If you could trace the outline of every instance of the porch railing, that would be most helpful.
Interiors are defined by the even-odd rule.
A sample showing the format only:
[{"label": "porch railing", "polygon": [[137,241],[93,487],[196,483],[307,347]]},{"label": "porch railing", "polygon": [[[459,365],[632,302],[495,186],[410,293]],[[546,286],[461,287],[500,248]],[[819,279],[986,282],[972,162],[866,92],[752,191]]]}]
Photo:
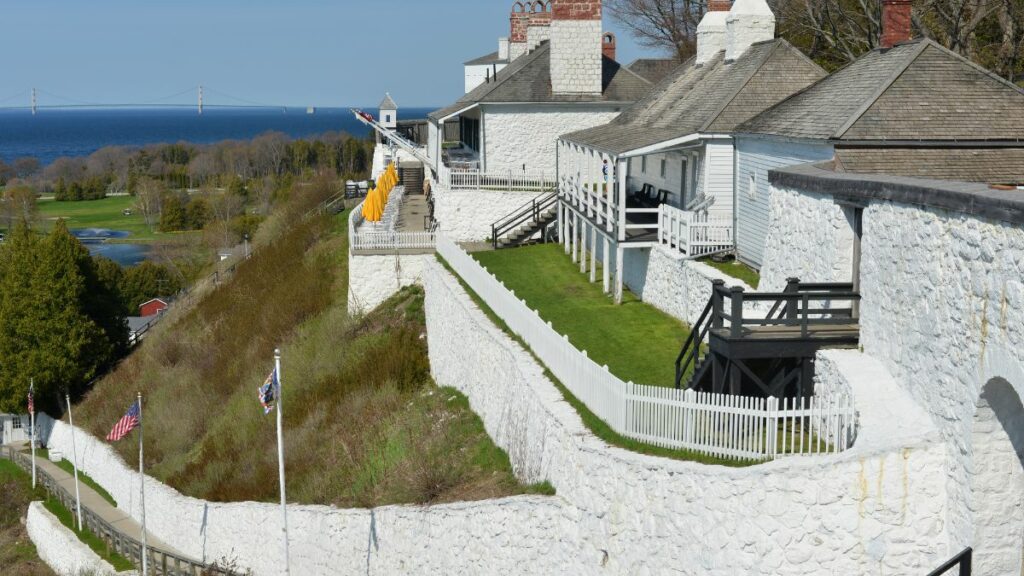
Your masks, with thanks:
[{"label": "porch railing", "polygon": [[681,210],[666,204],[660,204],[658,215],[658,239],[661,244],[677,249],[688,256],[695,258],[732,249],[734,245],[733,236],[733,223],[730,217],[717,216],[705,211],[698,212]]},{"label": "porch railing", "polygon": [[404,187],[399,186],[391,193],[381,221],[377,223],[367,222],[362,215],[363,202],[352,209],[349,215],[348,233],[350,250],[377,250],[434,249],[436,234],[430,231],[414,232],[406,232],[398,230],[398,217],[404,197]]},{"label": "porch railing", "polygon": [[440,185],[449,190],[472,190],[514,192],[534,192],[538,193],[554,191],[556,185],[554,174],[546,174],[542,172],[508,171],[494,171],[466,170],[443,168],[440,175],[441,180]]},{"label": "porch railing", "polygon": [[625,382],[572,345],[567,337],[560,333],[454,242],[441,236],[437,243],[438,252],[466,283],[525,343],[577,399],[615,431],[627,437],[662,447],[690,450],[726,459],[765,460],[792,455],[842,452],[851,445],[855,436],[856,418],[852,395],[844,392],[807,398],[760,398],[701,392]]}]

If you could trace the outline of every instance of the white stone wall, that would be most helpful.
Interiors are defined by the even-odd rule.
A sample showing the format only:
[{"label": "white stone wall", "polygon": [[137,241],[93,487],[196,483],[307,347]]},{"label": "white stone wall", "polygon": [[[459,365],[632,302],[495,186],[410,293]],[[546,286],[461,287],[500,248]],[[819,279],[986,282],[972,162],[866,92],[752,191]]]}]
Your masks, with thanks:
[{"label": "white stone wall", "polygon": [[626,574],[924,574],[947,556],[944,468],[946,453],[927,421],[876,366],[867,366],[868,379],[858,376],[866,360],[854,357],[822,362],[841,383],[820,383],[821,387],[853,386],[865,427],[855,447],[842,455],[785,459],[754,467],[737,469],[649,457],[608,446],[588,432],[530,355],[491,323],[469,299],[454,278],[434,263],[426,271],[428,338],[433,375],[439,383],[462,389],[496,442],[508,451],[518,474],[548,479],[574,510],[575,530],[569,537],[578,538],[577,573]]},{"label": "white stone wall", "polygon": [[650,249],[629,249],[624,252],[624,282],[630,290],[645,302],[690,325],[697,321],[710,300],[713,280],[724,280],[727,286],[741,286],[747,291],[753,291],[752,287],[705,264],[687,259],[679,251],[661,246]]},{"label": "white stone wall", "polygon": [[787,277],[796,277],[805,282],[851,282],[853,270],[853,229],[848,211],[834,202],[831,196],[808,193],[772,186],[770,192],[769,225],[759,287],[761,291],[776,292],[784,289]]},{"label": "white stone wall", "polygon": [[420,283],[425,261],[435,258],[432,254],[393,254],[371,255],[356,254],[349,252],[349,276],[348,305],[351,313],[365,313],[371,311],[405,286]]},{"label": "white stone wall", "polygon": [[544,25],[542,26],[529,26],[527,29],[527,51],[533,50],[543,42],[551,39],[551,30],[549,25]]},{"label": "white stone wall", "polygon": [[555,94],[579,94],[598,95],[602,93],[602,20],[565,20],[555,19],[550,25],[551,43],[550,67],[551,71],[552,89]]},{"label": "white stone wall", "polygon": [[509,47],[509,54],[510,62],[514,60],[527,53],[527,42],[510,42]]},{"label": "white stone wall", "polygon": [[518,105],[487,105],[483,108],[485,117],[484,140],[485,169],[490,172],[507,170],[522,171],[524,167],[528,172],[549,174],[553,179],[556,172],[556,145],[559,135],[604,124],[619,116],[622,108],[606,105],[556,104],[522,104]]},{"label": "white stone wall", "polygon": [[490,241],[492,233],[491,224],[519,209],[542,194],[534,192],[506,192],[471,190],[459,190],[451,191],[438,188],[433,191],[435,203],[435,218],[438,223],[438,232],[446,235],[457,242],[471,241],[475,242]]},{"label": "white stone wall", "polygon": [[[503,499],[429,506],[390,506],[373,509],[338,509],[326,506],[289,505],[290,565],[292,574],[332,576],[338,574],[481,574],[571,574],[575,559],[573,511],[558,497],[521,496]],[[208,561],[232,559],[258,576],[281,574],[282,559],[280,506],[272,503],[215,503],[187,497],[154,479],[146,477],[147,524],[151,533],[185,554]],[[111,493],[124,511],[139,519],[139,509],[126,509],[129,502],[137,502],[138,477],[106,443],[79,430],[76,437],[80,468]],[[40,421],[48,431],[48,447],[71,454],[70,426],[43,416]],[[563,538],[552,538],[552,534],[567,535]]]},{"label": "white stone wall", "polygon": [[465,72],[465,92],[468,93],[485,82],[489,78],[493,78],[496,70],[499,72],[508,65],[504,62],[494,63],[496,64],[472,65],[468,65],[464,66]]},{"label": "white stone wall", "polygon": [[[984,414],[987,404],[980,398],[985,385],[1005,381],[1016,394],[999,403],[1008,409],[1024,397],[1024,228],[938,209],[873,200],[864,211],[861,274],[861,347],[890,371],[897,383],[919,403],[934,422],[948,450],[948,468],[943,472],[947,485],[951,549],[980,544],[977,556],[981,574],[1018,574],[1024,542],[1024,411],[1003,418],[1001,431],[976,413]],[[769,256],[761,278],[771,278],[774,285],[791,273],[813,280],[849,279],[838,272],[849,269],[846,216],[830,197],[785,189],[773,189]],[[1017,459],[1011,453],[996,464],[998,481],[990,482],[991,464],[976,462],[974,446],[989,447],[992,435],[979,429],[1016,439]],[[1000,534],[1018,541],[1000,558],[986,552],[982,530],[991,530],[994,521]],[[984,511],[994,505],[1004,511],[994,518]]]},{"label": "white stone wall", "polygon": [[[955,545],[972,544],[976,525],[984,518],[975,518],[972,511],[981,504],[971,490],[971,471],[975,469],[972,429],[983,387],[994,378],[1006,379],[1019,398],[1024,398],[1024,228],[933,209],[873,201],[865,211],[862,265],[862,343],[866,352],[878,357],[932,416],[949,444],[952,465],[948,473]],[[1011,510],[1024,506],[1018,491],[1017,501],[1003,500],[1006,512],[1001,518],[1004,532],[1018,536],[1018,548],[1024,545],[1024,526]],[[1012,479],[1011,466],[1005,472],[1004,483]]]},{"label": "white stone wall", "polygon": [[[97,555],[70,530],[63,525],[58,519],[43,506],[42,502],[36,501],[29,504],[26,520],[26,530],[36,549],[39,556],[55,573],[61,576],[77,576],[82,573],[92,576],[107,576],[118,574],[112,566]],[[124,572],[120,574],[138,574],[135,572]]]}]

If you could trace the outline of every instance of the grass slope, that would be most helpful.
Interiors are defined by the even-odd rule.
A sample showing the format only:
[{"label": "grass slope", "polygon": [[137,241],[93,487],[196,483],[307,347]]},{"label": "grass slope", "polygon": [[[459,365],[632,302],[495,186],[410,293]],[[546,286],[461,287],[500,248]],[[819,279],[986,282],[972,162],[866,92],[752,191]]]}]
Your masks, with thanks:
[{"label": "grass slope", "polygon": [[[140,388],[145,396],[147,472],[189,495],[216,501],[274,501],[277,497],[277,457],[274,415],[264,415],[255,393],[272,367],[274,347],[282,348],[283,414],[289,500],[296,503],[371,506],[399,503],[431,503],[550,491],[547,486],[523,487],[516,483],[506,454],[496,447],[459,393],[434,386],[429,376],[422,289],[408,288],[365,317],[353,318],[347,314],[347,240],[344,215],[302,221],[305,205],[278,214],[261,229],[256,255],[239,267],[238,272],[179,319],[164,322],[135,353],[88,395],[74,415],[96,435],[106,434]],[[127,440],[115,446],[130,467],[138,464],[135,444]]]},{"label": "grass slope", "polygon": [[41,488],[31,490],[30,477],[15,464],[7,459],[0,459],[0,572],[6,576],[53,576],[53,571],[39,559],[35,546],[29,538],[22,520],[26,515],[29,503],[34,500],[43,500],[47,497]]},{"label": "grass slope", "polygon": [[674,386],[675,361],[683,342],[689,334],[689,327],[668,315],[641,301],[628,291],[624,293],[622,305],[615,305],[612,299],[603,294],[600,282],[592,284],[557,244],[545,244],[497,251],[473,253],[476,259],[554,326],[561,333],[567,335],[574,346],[587,351],[591,359],[600,364],[607,364],[611,372],[626,381],[657,386]]},{"label": "grass slope", "polygon": [[729,257],[720,263],[711,258],[705,258],[698,261],[712,267],[729,276],[745,283],[752,288],[757,289],[760,282],[760,277],[757,271],[732,257]]}]

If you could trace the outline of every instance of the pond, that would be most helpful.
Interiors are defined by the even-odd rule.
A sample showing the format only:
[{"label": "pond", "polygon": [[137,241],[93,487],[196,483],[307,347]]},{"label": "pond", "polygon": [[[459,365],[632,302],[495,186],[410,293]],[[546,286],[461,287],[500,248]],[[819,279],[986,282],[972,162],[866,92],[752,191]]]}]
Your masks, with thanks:
[{"label": "pond", "polygon": [[72,229],[71,233],[76,237],[87,247],[91,254],[106,257],[123,266],[133,266],[139,264],[147,258],[151,248],[149,244],[110,243],[109,240],[117,240],[129,237],[130,233],[126,231],[97,228],[88,228],[84,229]]}]

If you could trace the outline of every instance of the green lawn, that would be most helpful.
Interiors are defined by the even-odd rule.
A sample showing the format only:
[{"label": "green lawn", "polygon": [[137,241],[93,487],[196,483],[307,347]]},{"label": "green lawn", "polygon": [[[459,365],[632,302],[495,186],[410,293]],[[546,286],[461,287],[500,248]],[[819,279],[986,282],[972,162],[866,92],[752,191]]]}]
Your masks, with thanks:
[{"label": "green lawn", "polygon": [[93,533],[86,527],[79,531],[73,515],[60,501],[54,498],[49,498],[43,502],[44,507],[49,511],[67,528],[74,532],[76,536],[99,556],[110,564],[119,572],[131,570],[135,567],[128,559],[110,550],[106,543]]},{"label": "green lawn", "polygon": [[[87,485],[95,491],[110,504],[115,507],[118,505],[110,494],[101,486],[85,473],[79,470],[78,474],[80,482]],[[71,461],[65,459],[55,464],[69,474],[74,475],[74,468]],[[37,448],[36,453],[37,457],[45,459],[49,459],[49,452],[45,449]]]},{"label": "green lawn", "polygon": [[712,267],[728,275],[745,283],[756,290],[759,286],[760,278],[759,273],[750,267],[738,261],[733,257],[728,257],[728,259],[722,262],[717,262],[710,258],[705,258],[698,261]]},{"label": "green lawn", "polygon": [[[57,219],[65,219],[69,228],[104,228],[127,231],[131,233],[130,239],[134,241],[155,240],[159,235],[148,228],[140,212],[135,208],[135,198],[130,196],[117,196],[99,200],[85,201],[59,201],[48,199],[38,201],[39,219],[43,230],[49,230]],[[132,216],[123,215],[124,209],[132,209]]]},{"label": "green lawn", "polygon": [[474,253],[474,257],[554,326],[557,331],[568,336],[573,345],[588,352],[589,356],[599,364],[607,364],[612,373],[625,381],[658,386],[674,386],[675,360],[689,332],[689,326],[641,301],[629,292],[624,293],[623,303],[617,306],[610,297],[603,294],[601,281],[592,284],[556,243],[489,252]]}]

